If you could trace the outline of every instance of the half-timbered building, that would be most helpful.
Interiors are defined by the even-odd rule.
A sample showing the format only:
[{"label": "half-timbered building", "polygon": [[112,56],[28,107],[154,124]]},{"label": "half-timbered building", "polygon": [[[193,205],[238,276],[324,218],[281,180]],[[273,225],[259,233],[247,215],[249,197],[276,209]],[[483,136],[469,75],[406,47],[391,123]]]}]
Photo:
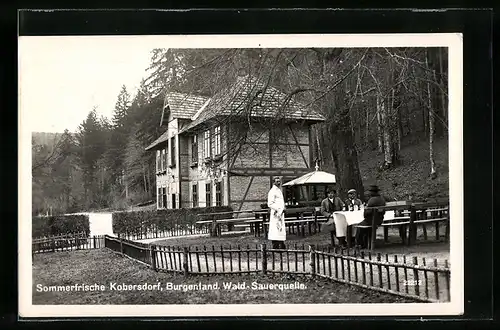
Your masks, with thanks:
[{"label": "half-timbered building", "polygon": [[235,210],[257,209],[261,204],[266,203],[267,195],[275,176],[281,176],[284,183],[308,172],[313,168],[311,130],[313,125],[323,121],[324,117],[294,101],[292,97],[268,85],[266,81],[261,81],[248,76],[238,78],[234,84],[210,98],[206,97],[176,93],[166,93],[160,126],[165,126],[167,131],[145,149],[156,152],[157,196],[157,209],[229,205]]}]

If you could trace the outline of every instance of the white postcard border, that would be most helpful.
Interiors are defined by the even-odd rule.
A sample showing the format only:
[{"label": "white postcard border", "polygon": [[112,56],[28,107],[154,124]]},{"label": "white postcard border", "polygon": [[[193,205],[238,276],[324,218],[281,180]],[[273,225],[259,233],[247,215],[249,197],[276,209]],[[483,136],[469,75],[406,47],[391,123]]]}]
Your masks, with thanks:
[{"label": "white postcard border", "polygon": [[[19,175],[18,179],[19,191],[18,247],[19,265],[19,312],[21,317],[117,317],[180,316],[184,317],[219,316],[349,316],[458,315],[463,313],[464,306],[463,235],[463,92],[463,54],[462,35],[457,33],[443,34],[389,34],[267,35],[239,35],[123,36],[19,37],[19,116],[18,120],[19,134]],[[31,134],[29,113],[23,108],[22,89],[23,48],[26,42],[33,42],[48,46],[69,38],[76,42],[88,42],[97,45],[101,42],[128,41],[150,44],[152,48],[250,48],[341,47],[449,47],[449,168],[450,214],[453,220],[450,229],[450,246],[451,278],[450,282],[451,302],[447,303],[371,304],[258,304],[222,305],[32,305],[31,211]]]}]

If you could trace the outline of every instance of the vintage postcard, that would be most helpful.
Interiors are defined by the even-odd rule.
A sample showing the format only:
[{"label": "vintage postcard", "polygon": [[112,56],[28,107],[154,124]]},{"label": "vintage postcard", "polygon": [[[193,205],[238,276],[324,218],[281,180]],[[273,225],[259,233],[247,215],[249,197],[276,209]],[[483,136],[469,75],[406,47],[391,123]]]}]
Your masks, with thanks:
[{"label": "vintage postcard", "polygon": [[19,36],[19,130],[20,134],[19,305],[20,317],[211,316],[316,316],[457,315],[463,314],[463,245],[462,36],[458,34],[425,34],[311,35]]}]

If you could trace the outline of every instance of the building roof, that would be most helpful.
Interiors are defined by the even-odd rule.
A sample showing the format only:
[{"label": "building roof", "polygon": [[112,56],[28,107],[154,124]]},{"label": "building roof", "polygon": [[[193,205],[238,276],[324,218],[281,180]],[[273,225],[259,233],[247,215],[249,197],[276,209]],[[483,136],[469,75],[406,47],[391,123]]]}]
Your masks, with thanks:
[{"label": "building roof", "polygon": [[173,92],[169,92],[165,94],[164,109],[168,106],[168,107],[173,118],[190,119],[194,116],[201,107],[206,103],[209,98],[202,96],[179,93]]},{"label": "building roof", "polygon": [[[260,80],[250,76],[238,77],[236,83],[218,93],[211,98],[172,92],[166,93],[162,118],[164,119],[165,110],[168,106],[172,117],[192,120],[178,134],[188,131],[218,116],[237,115],[270,118],[282,118],[290,120],[304,120],[312,122],[324,122],[325,118],[316,112],[295,101],[285,93],[267,84],[265,80]],[[166,131],[145,149],[151,150],[169,139]]]},{"label": "building roof", "polygon": [[157,146],[167,141],[168,139],[168,130],[167,130],[158,138],[154,141],[147,147],[145,149],[146,151],[150,150],[154,150],[156,146]]},{"label": "building roof", "polygon": [[273,87],[267,85],[265,81],[256,79],[255,77],[246,76],[238,78],[236,83],[228,88],[218,93],[212,98],[208,102],[203,110],[194,117],[192,122],[185,127],[180,133],[187,131],[217,116],[238,115],[243,115],[248,116],[248,105],[252,103],[250,116],[254,117],[275,118],[280,118],[321,122],[326,119],[321,115],[295,101],[286,94]]}]

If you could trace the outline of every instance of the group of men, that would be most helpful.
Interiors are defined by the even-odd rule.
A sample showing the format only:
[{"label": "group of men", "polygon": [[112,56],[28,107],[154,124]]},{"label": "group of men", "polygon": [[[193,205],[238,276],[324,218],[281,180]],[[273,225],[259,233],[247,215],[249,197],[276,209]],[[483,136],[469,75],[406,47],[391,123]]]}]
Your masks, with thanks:
[{"label": "group of men", "polygon": [[[321,203],[321,214],[327,218],[327,224],[333,224],[333,220],[334,212],[353,209],[361,208],[362,205],[367,207],[384,206],[386,205],[384,198],[380,194],[380,189],[375,185],[371,185],[368,190],[370,196],[365,206],[358,197],[355,189],[348,190],[348,199],[344,202],[337,194],[336,190],[330,188],[327,192],[327,196]],[[268,194],[268,206],[270,209],[270,217],[268,234],[268,238],[272,243],[273,249],[285,249],[286,232],[285,223],[285,203],[281,189],[281,178],[275,178],[274,183]],[[374,218],[377,226],[382,223],[384,216],[384,212],[378,211],[373,218],[373,210],[364,208],[363,213],[364,220],[358,224],[361,228],[357,227],[355,239],[356,243],[360,248],[366,248],[370,239],[372,222]],[[335,226],[332,226],[332,240],[335,234],[340,245],[346,247],[347,243],[345,233],[335,233]]]}]

